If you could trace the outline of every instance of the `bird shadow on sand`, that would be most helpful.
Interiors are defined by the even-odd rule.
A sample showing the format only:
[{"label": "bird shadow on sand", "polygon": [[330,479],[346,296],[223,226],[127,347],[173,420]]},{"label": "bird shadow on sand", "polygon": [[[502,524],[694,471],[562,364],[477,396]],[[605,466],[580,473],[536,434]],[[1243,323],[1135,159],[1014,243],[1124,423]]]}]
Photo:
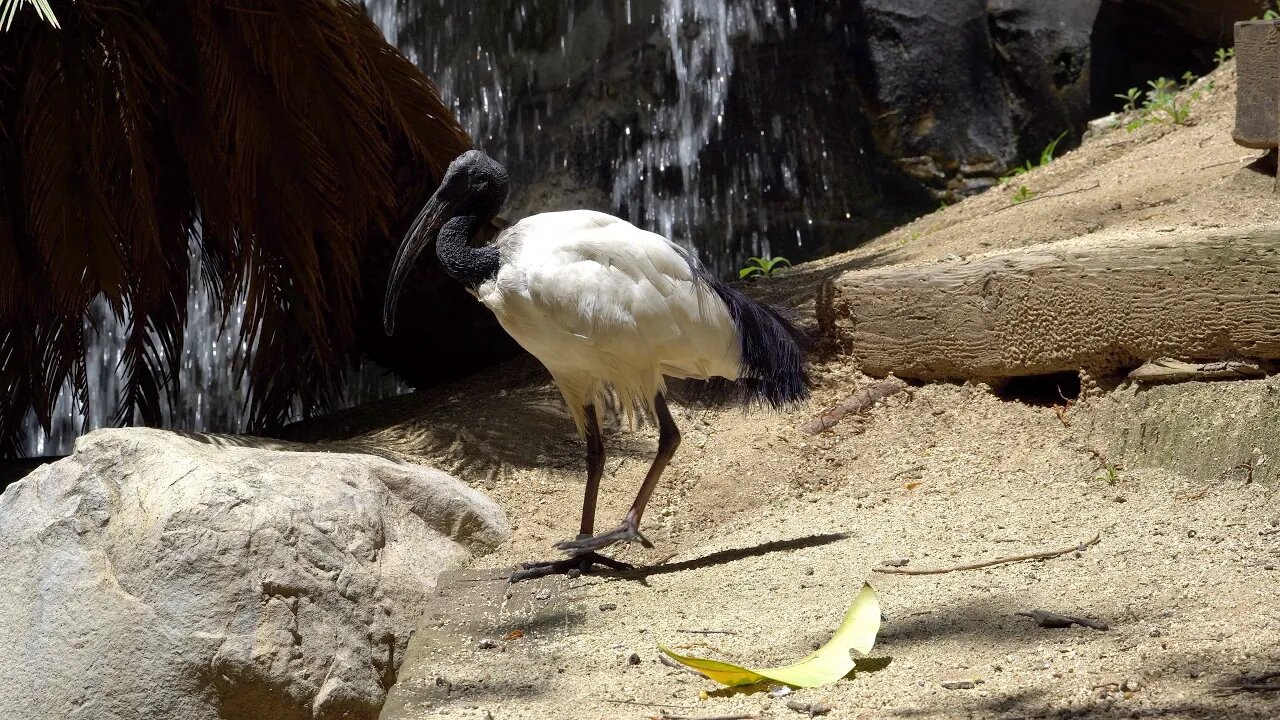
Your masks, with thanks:
[{"label": "bird shadow on sand", "polygon": [[800,550],[835,543],[852,537],[850,533],[825,533],[783,540],[775,540],[752,546],[716,551],[696,558],[615,572],[599,573],[596,577],[603,581],[635,581],[647,585],[648,578],[656,576],[702,569],[726,564],[752,557],[757,557],[773,553]]},{"label": "bird shadow on sand", "polygon": [[[317,443],[350,452],[393,453],[404,459],[429,463],[470,483],[488,486],[502,482],[510,469],[557,469],[576,473],[585,471],[586,443],[576,432],[562,398],[546,372],[533,358],[525,356],[482,372],[468,380],[362,405],[286,428],[281,435],[289,440]],[[657,446],[653,431],[643,427],[625,433],[612,413],[607,413],[605,426],[607,458],[651,459]]]}]

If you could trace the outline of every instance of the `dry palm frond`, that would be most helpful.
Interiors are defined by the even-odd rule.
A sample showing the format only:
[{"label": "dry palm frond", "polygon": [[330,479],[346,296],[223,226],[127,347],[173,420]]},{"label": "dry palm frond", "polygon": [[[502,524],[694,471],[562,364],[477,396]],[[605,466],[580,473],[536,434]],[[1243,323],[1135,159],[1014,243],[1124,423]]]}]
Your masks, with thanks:
[{"label": "dry palm frond", "polygon": [[[31,409],[47,429],[57,391],[69,382],[87,402],[84,359],[89,304],[100,296],[129,326],[121,362],[126,387],[116,421],[159,424],[164,395],[176,393],[189,272],[202,272],[225,308],[243,292],[246,314],[239,339],[254,348],[244,372],[250,387],[250,426],[265,430],[284,422],[295,405],[314,413],[334,403],[340,377],[356,355],[356,320],[367,246],[386,245],[400,222],[399,208],[430,192],[446,164],[470,144],[429,81],[391,47],[361,9],[347,2],[256,0],[157,3],[140,0],[54,0],[63,28],[55,30],[31,13],[18,13],[10,33],[0,33],[0,452],[17,452],[22,417]],[[187,246],[193,236],[201,244],[201,268],[187,267]]]},{"label": "dry palm frond", "polygon": [[8,31],[11,27],[19,9],[23,5],[30,5],[40,17],[44,21],[56,28],[60,27],[58,22],[47,0],[0,0],[0,31]]}]

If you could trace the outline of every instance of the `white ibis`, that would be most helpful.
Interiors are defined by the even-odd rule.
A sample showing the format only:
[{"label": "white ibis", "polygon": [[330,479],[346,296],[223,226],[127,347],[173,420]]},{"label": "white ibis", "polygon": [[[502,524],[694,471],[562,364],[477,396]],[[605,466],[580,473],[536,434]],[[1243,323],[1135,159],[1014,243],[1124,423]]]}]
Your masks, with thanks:
[{"label": "white ibis", "polygon": [[[455,159],[403,240],[393,264],[384,303],[384,330],[393,334],[396,301],[415,258],[434,240],[442,268],[493,312],[504,329],[549,370],[587,444],[588,469],[579,536],[555,545],[570,556],[560,561],[526,564],[510,581],[558,573],[579,574],[598,564],[619,570],[628,566],[596,552],[619,541],[647,542],[639,528],[648,501],[681,439],[666,403],[664,377],[734,380],[752,398],[776,407],[803,399],[809,392],[800,333],[777,309],[755,302],[713,278],[691,254],[670,240],[603,213],[584,210],[535,214],[505,229],[487,246],[471,247],[472,237],[499,212],[508,195],[506,169],[475,149]],[[639,413],[656,418],[659,430],[658,452],[624,521],[615,529],[593,536],[597,493],[605,462],[599,415],[611,387],[629,417]]]}]

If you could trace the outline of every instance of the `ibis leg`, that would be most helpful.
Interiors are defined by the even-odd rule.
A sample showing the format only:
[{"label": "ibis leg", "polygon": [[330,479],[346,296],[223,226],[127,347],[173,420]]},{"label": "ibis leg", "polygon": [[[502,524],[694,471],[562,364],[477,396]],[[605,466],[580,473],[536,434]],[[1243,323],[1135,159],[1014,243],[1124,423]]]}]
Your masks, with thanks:
[{"label": "ibis leg", "polygon": [[[589,405],[585,409],[587,420],[587,474],[580,528],[579,540],[590,538],[594,528],[594,520],[600,481],[603,473],[605,460],[603,439],[594,406]],[[514,582],[558,574],[579,575],[590,570],[593,565],[600,565],[617,571],[632,567],[626,563],[592,553],[587,553],[565,559],[554,561],[521,563],[521,569],[509,575],[509,582]]]},{"label": "ibis leg", "polygon": [[633,504],[621,525],[606,533],[576,540],[557,543],[555,547],[576,556],[592,553],[610,545],[624,541],[639,542],[649,548],[653,545],[638,531],[645,508],[665,469],[680,443],[681,436],[662,394],[655,395],[655,410],[659,425],[658,451]]},{"label": "ibis leg", "polygon": [[579,538],[592,536],[594,528],[594,521],[600,481],[603,474],[605,459],[603,438],[599,426],[596,410],[592,404],[585,407],[587,432],[587,475],[581,519]]}]

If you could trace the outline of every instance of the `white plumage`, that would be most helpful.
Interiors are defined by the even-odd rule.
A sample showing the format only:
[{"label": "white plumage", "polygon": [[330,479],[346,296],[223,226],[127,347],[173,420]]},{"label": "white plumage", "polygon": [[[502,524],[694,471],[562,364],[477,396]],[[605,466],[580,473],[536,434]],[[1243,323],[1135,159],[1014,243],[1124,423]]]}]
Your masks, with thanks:
[{"label": "white plumage", "polygon": [[740,340],[725,303],[691,269],[695,261],[682,248],[663,237],[601,212],[581,210],[533,215],[504,230],[493,243],[501,250],[498,276],[479,285],[473,292],[494,313],[505,331],[546,366],[563,395],[580,432],[585,432],[584,407],[604,408],[606,385],[612,386],[628,415],[640,409],[652,415],[654,398],[666,389],[662,376],[701,379],[719,377],[737,380],[741,361]]}]

